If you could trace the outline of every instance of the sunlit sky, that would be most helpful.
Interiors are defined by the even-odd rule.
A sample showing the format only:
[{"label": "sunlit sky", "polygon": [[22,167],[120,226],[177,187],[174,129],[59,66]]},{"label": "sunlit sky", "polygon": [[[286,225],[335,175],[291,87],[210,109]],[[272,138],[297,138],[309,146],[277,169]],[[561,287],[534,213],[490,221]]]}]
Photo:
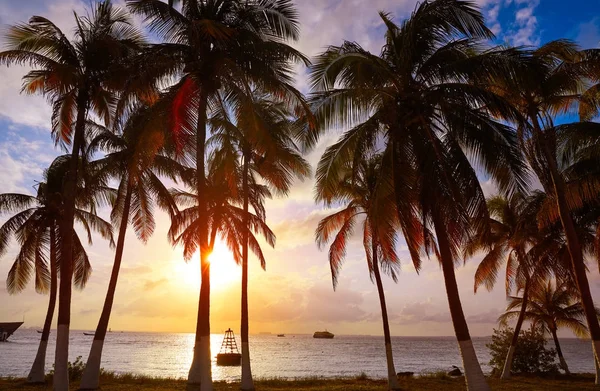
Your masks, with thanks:
[{"label": "sunlit sky", "polygon": [[[294,185],[289,198],[268,201],[268,222],[278,237],[275,250],[264,248],[267,260],[267,272],[261,270],[256,259],[250,259],[250,332],[307,333],[326,328],[337,334],[381,334],[380,310],[375,286],[370,281],[360,239],[356,237],[352,242],[335,293],[332,287],[326,251],[319,251],[314,242],[314,231],[319,220],[329,212],[313,202],[313,179]],[[199,266],[197,257],[187,264],[183,261],[181,248],[171,248],[166,235],[170,223],[167,215],[157,212],[157,231],[145,246],[130,232],[127,236],[122,269],[110,325],[113,330],[193,332],[197,311]],[[41,178],[42,172],[59,152],[49,139],[50,108],[43,98],[20,95],[20,78],[27,69],[0,67],[0,192],[18,192],[34,194],[33,185]],[[535,45],[561,37],[575,40],[584,47],[598,47],[600,40],[599,0],[478,0],[499,41],[520,45]],[[379,53],[383,28],[377,15],[378,10],[390,11],[400,21],[415,8],[416,0],[297,0],[302,26],[302,38],[296,46],[311,57],[330,44],[339,44],[344,39],[357,41],[374,53]],[[405,248],[401,247],[402,269],[397,285],[387,277],[385,282],[392,335],[453,335],[441,271],[435,259],[425,260],[423,269],[418,276],[409,261]],[[240,272],[223,244],[218,244],[212,257],[213,273],[211,312],[212,331],[217,333],[228,328],[239,330]],[[103,302],[112,264],[113,251],[98,237],[88,251],[94,270],[87,287],[73,295],[72,328],[88,330],[95,328]],[[506,303],[503,281],[491,292],[483,290],[473,295],[473,276],[479,256],[456,270],[464,310],[473,335],[489,335]],[[26,20],[33,14],[46,16],[66,31],[71,31],[73,24],[72,10],[82,12],[89,1],[69,0],[0,0],[0,24],[4,26]],[[33,286],[17,296],[9,296],[3,282],[0,286],[0,321],[17,321],[25,317],[26,327],[42,326],[48,298],[35,293]],[[16,255],[17,247],[14,243],[7,254],[0,259],[0,276],[3,281]],[[337,137],[339,133],[331,132],[324,137],[320,145],[308,158],[314,167],[325,147]],[[596,299],[600,301],[600,279],[593,266],[590,281]],[[307,92],[305,69],[298,69],[298,88]],[[487,193],[494,192],[490,183],[483,183]],[[101,212],[107,218],[108,210]]]}]

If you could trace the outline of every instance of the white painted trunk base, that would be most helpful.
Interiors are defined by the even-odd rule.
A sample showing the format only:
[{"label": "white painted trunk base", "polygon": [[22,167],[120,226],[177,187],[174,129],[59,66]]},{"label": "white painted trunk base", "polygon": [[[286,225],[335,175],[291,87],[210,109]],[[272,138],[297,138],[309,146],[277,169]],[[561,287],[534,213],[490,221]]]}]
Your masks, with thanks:
[{"label": "white painted trunk base", "polygon": [[37,353],[33,364],[29,374],[27,378],[27,382],[32,383],[45,383],[45,363],[48,341],[40,341]]},{"label": "white painted trunk base", "polygon": [[251,369],[249,346],[248,342],[242,342],[242,358],[241,365],[242,363],[241,374],[241,391],[252,391],[255,389],[254,387]]},{"label": "white painted trunk base", "polygon": [[458,343],[462,358],[466,382],[468,391],[490,391],[490,387],[487,383],[482,371],[471,340],[470,339],[465,341],[458,341]]},{"label": "white painted trunk base", "polygon": [[95,390],[99,388],[99,379],[101,364],[101,360],[104,340],[94,340],[89,354],[85,369],[84,370],[80,386],[80,390]]},{"label": "white painted trunk base", "polygon": [[514,354],[516,347],[516,346],[511,345],[507,354],[504,365],[502,373],[500,379],[505,380],[510,379],[513,359]]},{"label": "white painted trunk base", "polygon": [[565,357],[559,357],[560,364],[562,368],[565,372],[566,374],[570,374],[570,372],[567,364],[564,358]]},{"label": "white painted trunk base", "polygon": [[595,363],[596,373],[595,383],[596,385],[600,385],[600,367],[598,361],[599,363],[600,357],[600,341],[592,341],[592,345]]},{"label": "white painted trunk base", "polygon": [[69,345],[69,325],[63,324],[59,324],[57,328],[56,350],[55,357],[55,370],[53,379],[53,391],[69,391],[68,361]]},{"label": "white painted trunk base", "polygon": [[388,386],[390,390],[400,390],[400,387],[398,381],[397,375],[394,364],[393,357],[392,347],[390,343],[385,344],[387,364],[388,374]]},{"label": "white painted trunk base", "polygon": [[187,391],[213,391],[212,376],[212,365],[210,343],[210,337],[201,337],[199,341],[196,342],[194,349],[194,356],[188,376]]}]

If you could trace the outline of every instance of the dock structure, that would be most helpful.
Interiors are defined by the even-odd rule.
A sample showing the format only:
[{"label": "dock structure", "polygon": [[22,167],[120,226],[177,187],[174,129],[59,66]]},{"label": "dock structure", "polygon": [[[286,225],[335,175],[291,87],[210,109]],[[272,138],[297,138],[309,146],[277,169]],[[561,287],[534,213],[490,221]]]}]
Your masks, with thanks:
[{"label": "dock structure", "polygon": [[0,342],[5,342],[23,323],[24,322],[0,322]]}]

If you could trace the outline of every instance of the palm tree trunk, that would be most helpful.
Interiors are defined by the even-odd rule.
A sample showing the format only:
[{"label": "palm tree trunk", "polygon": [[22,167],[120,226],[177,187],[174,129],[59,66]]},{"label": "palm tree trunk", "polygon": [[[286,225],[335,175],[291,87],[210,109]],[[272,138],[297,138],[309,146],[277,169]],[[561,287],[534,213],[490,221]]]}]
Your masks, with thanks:
[{"label": "palm tree trunk", "polygon": [[200,249],[200,263],[201,283],[198,308],[196,335],[193,360],[188,377],[188,390],[213,391],[211,364],[212,366],[210,341],[210,264],[208,258],[210,251],[208,244],[207,209],[207,201],[205,197],[205,163],[206,125],[207,97],[206,92],[202,91],[199,99],[196,148],[197,188],[199,219],[198,241]]},{"label": "palm tree trunk", "polygon": [[93,342],[83,374],[80,386],[80,390],[96,390],[99,386],[99,380],[103,345],[108,327],[120,269],[124,247],[125,237],[129,220],[129,216],[132,193],[132,187],[130,182],[128,181],[125,199],[121,219],[119,233],[113,266],[106,297],[101,315],[95,333]]},{"label": "palm tree trunk", "polygon": [[248,207],[249,189],[248,185],[249,167],[249,153],[245,148],[243,160],[243,193],[244,223],[242,257],[242,281],[241,304],[241,325],[242,357],[241,380],[241,390],[246,391],[254,390],[254,386],[252,377],[249,347],[249,325],[248,302],[248,246],[249,232]]},{"label": "palm tree trunk", "polygon": [[566,374],[570,374],[570,372],[566,362],[564,358],[557,335],[556,330],[557,329],[551,329],[551,332],[559,359],[561,367],[562,367]]},{"label": "palm tree trunk", "polygon": [[438,216],[434,216],[434,226],[441,258],[441,262],[449,305],[452,320],[460,351],[462,357],[466,383],[468,391],[488,391],[490,390],[482,371],[471,340],[468,328],[462,307],[455,275],[453,257],[450,249],[450,245],[443,226],[443,220]]},{"label": "palm tree trunk", "polygon": [[541,141],[546,160],[547,160],[554,188],[554,194],[556,197],[560,219],[565,232],[568,248],[577,285],[580,293],[582,305],[584,310],[591,338],[595,347],[594,351],[596,360],[600,360],[598,354],[600,351],[600,325],[597,316],[587,277],[582,250],[569,209],[565,196],[565,184],[562,176],[557,167],[556,161],[556,157],[550,149],[546,140],[546,136],[542,131],[536,114],[532,114],[530,117],[538,137]]},{"label": "palm tree trunk", "polygon": [[501,375],[501,379],[505,380],[511,378],[511,373],[514,356],[514,353],[516,349],[518,338],[525,316],[527,305],[528,300],[529,278],[527,278],[524,290],[521,308],[517,321],[514,332],[506,359],[504,367]]},{"label": "palm tree trunk", "polygon": [[595,377],[595,385],[600,385],[600,366],[595,358],[596,357],[595,348],[595,347],[592,343],[592,348],[594,357],[595,367],[595,372],[596,376]]},{"label": "palm tree trunk", "polygon": [[400,389],[393,359],[390,329],[384,290],[378,263],[377,242],[372,238],[372,259],[373,265],[372,265],[378,292],[382,315],[382,317],[386,355],[388,375],[388,386],[389,390],[400,390]]},{"label": "palm tree trunk", "polygon": [[57,324],[57,333],[55,357],[55,370],[53,378],[53,391],[69,391],[68,359],[69,351],[69,336],[73,267],[73,246],[75,203],[75,198],[78,176],[79,155],[84,141],[86,114],[88,103],[87,91],[80,89],[77,100],[77,115],[69,171],[66,176],[62,194],[63,198],[63,215],[60,223],[61,245],[61,256],[58,317]]},{"label": "palm tree trunk", "polygon": [[57,288],[57,272],[56,245],[55,227],[54,226],[50,228],[50,274],[51,278],[50,285],[50,293],[48,307],[39,347],[33,364],[27,379],[29,383],[45,383],[45,365],[47,346],[54,312],[56,304]]}]

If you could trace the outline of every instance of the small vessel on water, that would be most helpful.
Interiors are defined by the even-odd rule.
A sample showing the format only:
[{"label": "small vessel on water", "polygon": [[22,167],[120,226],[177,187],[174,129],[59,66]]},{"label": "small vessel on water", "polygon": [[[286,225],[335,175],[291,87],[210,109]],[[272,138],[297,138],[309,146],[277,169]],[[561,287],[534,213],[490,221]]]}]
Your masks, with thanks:
[{"label": "small vessel on water", "polygon": [[36,330],[37,333],[41,334],[44,332],[41,330]]},{"label": "small vessel on water", "polygon": [[88,336],[94,336],[95,334],[96,333],[83,332],[83,335]]},{"label": "small vessel on water", "polygon": [[217,365],[222,366],[241,366],[241,355],[238,350],[235,338],[232,330],[228,329],[225,334],[221,347],[220,352],[216,355],[217,361]]},{"label": "small vessel on water", "polygon": [[313,338],[324,339],[332,339],[334,338],[334,334],[330,332],[326,331],[318,331],[313,334]]},{"label": "small vessel on water", "polygon": [[4,342],[25,322],[0,322],[0,342]]},{"label": "small vessel on water", "polygon": [[285,337],[285,334],[277,334],[277,337]]}]

